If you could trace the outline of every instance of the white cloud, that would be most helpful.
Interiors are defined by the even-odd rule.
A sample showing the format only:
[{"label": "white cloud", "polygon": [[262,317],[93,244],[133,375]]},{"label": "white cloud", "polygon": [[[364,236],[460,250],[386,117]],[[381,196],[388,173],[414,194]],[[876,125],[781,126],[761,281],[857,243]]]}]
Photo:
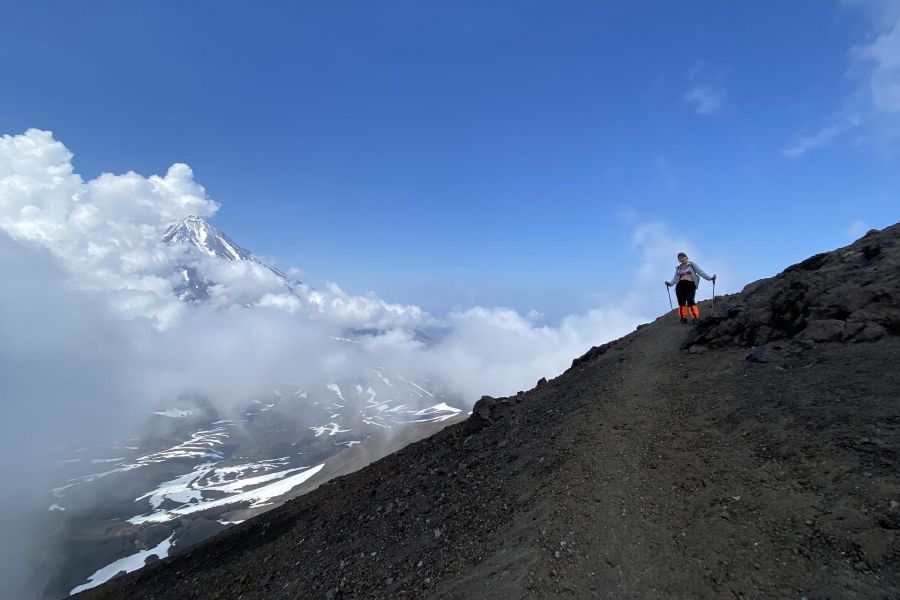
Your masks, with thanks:
[{"label": "white cloud", "polygon": [[538,326],[511,309],[477,307],[449,315],[448,322],[452,328],[452,334],[440,344],[424,353],[427,368],[436,376],[456,383],[465,397],[474,399],[484,394],[504,395],[531,388],[541,376],[552,377],[567,369],[574,358],[581,355],[592,346],[625,335],[646,319],[639,314],[628,310],[624,306],[591,310],[587,314],[565,317],[558,327]]},{"label": "white cloud", "polygon": [[689,70],[687,79],[691,84],[691,88],[683,95],[683,100],[692,105],[697,114],[710,115],[719,111],[725,101],[725,92],[721,84],[715,84],[710,82],[709,70],[704,60],[699,60]]},{"label": "white cloud", "polygon": [[[643,287],[649,285],[658,287],[672,274],[668,273],[677,263],[676,255],[680,252],[685,252],[689,257],[693,257],[697,254],[693,245],[685,238],[672,233],[663,222],[650,222],[639,225],[635,230],[632,236],[632,249],[640,252],[642,256],[642,263],[638,270],[638,287],[643,291]],[[665,274],[661,280],[659,274]]]},{"label": "white cloud", "polygon": [[721,88],[716,88],[708,84],[698,84],[684,94],[683,99],[694,106],[694,110],[699,114],[704,115],[709,115],[718,111],[721,107],[724,101],[724,92]]},{"label": "white cloud", "polygon": [[782,150],[782,154],[787,158],[799,158],[811,150],[825,146],[829,144],[840,135],[857,126],[859,121],[855,118],[846,119],[839,123],[824,128],[816,134],[808,137],[804,137],[797,140]]},{"label": "white cloud", "polygon": [[[105,292],[104,301],[126,318],[144,317],[154,320],[160,328],[173,327],[185,310],[175,294],[178,266],[190,266],[216,285],[210,289],[211,302],[219,306],[264,304],[271,306],[278,295],[286,293],[283,280],[256,263],[223,261],[177,247],[160,244],[161,231],[172,222],[190,215],[210,217],[220,208],[194,179],[190,166],[174,163],[164,176],[145,177],[133,172],[117,175],[106,173],[86,182],[72,169],[72,153],[49,132],[31,129],[24,134],[0,138],[0,227],[17,239],[39,243],[58,257],[69,275],[83,288]],[[335,286],[321,292],[300,287],[301,303],[280,301],[296,311],[305,310],[308,316],[331,318],[348,327],[390,327],[425,321],[429,316],[418,308],[389,304],[373,296],[350,297]]]},{"label": "white cloud", "polygon": [[858,60],[862,61],[866,66],[866,75],[863,83],[867,90],[872,106],[874,110],[889,113],[900,113],[900,17],[895,17],[892,21],[883,26],[883,31],[879,32],[870,43],[854,48],[853,52]]},{"label": "white cloud", "polygon": [[869,20],[872,28],[867,41],[849,49],[850,70],[848,76],[856,81],[856,89],[850,97],[842,99],[838,114],[843,116],[834,117],[814,135],[802,137],[782,150],[784,157],[792,159],[797,158],[814,149],[826,146],[847,132],[858,130],[863,134],[862,139],[891,142],[900,136],[900,4],[891,0],[854,0],[844,2],[847,6],[861,10]]},{"label": "white cloud", "polygon": [[[298,363],[304,373],[325,372],[331,364],[352,372],[354,363],[387,362],[385,355],[398,355],[398,367],[421,370],[444,378],[470,401],[485,391],[496,393],[515,391],[542,376],[554,376],[587,348],[627,332],[648,314],[630,305],[612,305],[563,320],[559,327],[537,326],[538,310],[522,315],[508,309],[475,307],[437,320],[417,306],[387,303],[373,293],[352,296],[333,283],[320,290],[299,283],[291,290],[273,272],[251,261],[230,262],[160,243],[161,231],[173,220],[192,214],[213,215],[220,207],[194,179],[189,166],[176,164],[163,176],[103,174],[87,182],[73,170],[71,153],[47,131],[30,130],[24,134],[0,139],[0,227],[21,243],[36,245],[54,256],[65,281],[78,294],[90,293],[100,300],[111,328],[117,323],[139,323],[145,351],[132,371],[147,396],[172,397],[182,388],[214,396],[227,406],[250,396],[254,386],[267,390],[276,379],[298,379]],[[185,304],[175,296],[181,267],[191,266],[211,282],[208,302],[201,306]],[[370,328],[389,332],[340,356],[323,354],[321,347],[331,347],[330,338],[352,328]],[[452,332],[442,343],[428,349],[413,341],[414,329],[431,325],[451,326]],[[233,372],[238,379],[222,386],[221,365],[239,365]],[[153,372],[153,385],[142,382]]]},{"label": "white cloud", "polygon": [[[273,272],[251,261],[230,262],[160,243],[161,230],[173,220],[190,214],[213,215],[220,207],[194,179],[189,166],[176,164],[163,176],[104,174],[87,182],[71,168],[72,154],[49,133],[31,129],[24,134],[0,139],[0,227],[21,243],[33,245],[54,256],[64,280],[74,294],[90,294],[101,301],[96,315],[125,339],[141,338],[142,355],[121,355],[146,396],[144,404],[190,389],[232,406],[253,395],[252,389],[268,390],[274,381],[326,374],[338,364],[345,374],[373,363],[388,365],[392,356],[398,370],[412,370],[441,379],[471,402],[483,393],[508,393],[528,387],[541,376],[555,376],[586,349],[624,334],[665,309],[662,280],[668,277],[677,251],[695,254],[693,246],[660,223],[637,224],[631,245],[640,266],[632,273],[623,272],[601,306],[585,314],[568,316],[556,328],[539,324],[540,312],[535,309],[524,315],[505,308],[473,307],[436,319],[418,306],[388,303],[373,293],[352,296],[333,283],[320,290],[299,283],[290,290]],[[209,301],[202,305],[187,305],[174,295],[183,266],[194,268],[212,283]],[[333,353],[331,336],[341,336],[356,327],[387,333]],[[413,339],[416,328],[445,325],[452,332],[439,343],[427,348]],[[234,378],[222,375],[223,364]]]}]

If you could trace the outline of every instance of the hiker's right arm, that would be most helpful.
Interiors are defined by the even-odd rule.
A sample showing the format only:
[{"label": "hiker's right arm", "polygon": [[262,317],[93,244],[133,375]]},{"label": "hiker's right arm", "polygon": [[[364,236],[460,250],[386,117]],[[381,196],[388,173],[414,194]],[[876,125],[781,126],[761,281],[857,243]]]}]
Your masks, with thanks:
[{"label": "hiker's right arm", "polygon": [[676,267],[674,275],[672,280],[670,281],[666,281],[666,285],[671,287],[672,286],[676,285],[678,277],[678,268]]}]

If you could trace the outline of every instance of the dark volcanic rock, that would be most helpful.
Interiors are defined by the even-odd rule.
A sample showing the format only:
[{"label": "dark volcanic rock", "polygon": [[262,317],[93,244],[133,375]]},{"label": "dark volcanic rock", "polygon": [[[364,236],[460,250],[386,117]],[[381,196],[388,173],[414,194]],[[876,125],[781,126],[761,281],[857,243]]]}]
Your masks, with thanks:
[{"label": "dark volcanic rock", "polygon": [[819,254],[787,269],[773,278],[761,280],[746,286],[740,295],[723,298],[714,314],[702,321],[684,343],[685,348],[698,345],[714,348],[731,345],[748,346],[761,346],[776,340],[801,339],[816,342],[874,341],[887,335],[900,333],[900,252],[898,248],[900,225],[895,225],[880,231],[874,229],[852,245],[827,253]]},{"label": "dark volcanic rock", "polygon": [[[589,351],[560,376],[510,398],[482,397],[468,419],[196,546],[82,594],[84,598],[212,599],[489,598],[896,598],[900,583],[900,343],[896,319],[898,232],[896,225],[839,251],[816,256],[733,297],[694,335],[667,315],[615,342]],[[684,351],[685,336],[701,352]]]}]

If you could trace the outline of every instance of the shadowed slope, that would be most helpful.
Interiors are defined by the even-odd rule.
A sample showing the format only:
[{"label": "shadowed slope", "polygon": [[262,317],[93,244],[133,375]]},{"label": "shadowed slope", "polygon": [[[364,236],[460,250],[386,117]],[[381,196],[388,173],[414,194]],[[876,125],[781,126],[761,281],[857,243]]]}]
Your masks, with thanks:
[{"label": "shadowed slope", "polygon": [[[729,339],[716,346],[696,341],[719,324],[752,293],[766,295],[766,282],[784,280],[773,277],[729,298],[705,328],[693,332],[669,314],[608,345],[590,350],[564,374],[515,397],[480,400],[469,419],[180,554],[84,594],[84,598],[534,598],[557,597],[590,598],[892,598],[900,587],[900,411],[898,407],[900,339],[889,324],[875,340],[856,343],[790,339],[808,326],[783,335],[761,355]],[[900,292],[894,283],[876,296],[891,316]],[[880,242],[896,242],[900,229],[896,226],[878,233]],[[885,243],[880,251],[893,262],[899,245]],[[815,265],[797,279],[812,288]]]}]

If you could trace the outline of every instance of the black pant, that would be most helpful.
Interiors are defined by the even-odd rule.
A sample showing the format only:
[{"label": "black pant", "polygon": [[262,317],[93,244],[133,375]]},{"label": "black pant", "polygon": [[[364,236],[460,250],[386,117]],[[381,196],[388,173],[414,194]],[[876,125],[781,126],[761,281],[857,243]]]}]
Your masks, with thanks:
[{"label": "black pant", "polygon": [[685,280],[678,280],[675,290],[678,303],[679,306],[692,306],[696,304],[695,301],[696,285],[693,281]]}]

